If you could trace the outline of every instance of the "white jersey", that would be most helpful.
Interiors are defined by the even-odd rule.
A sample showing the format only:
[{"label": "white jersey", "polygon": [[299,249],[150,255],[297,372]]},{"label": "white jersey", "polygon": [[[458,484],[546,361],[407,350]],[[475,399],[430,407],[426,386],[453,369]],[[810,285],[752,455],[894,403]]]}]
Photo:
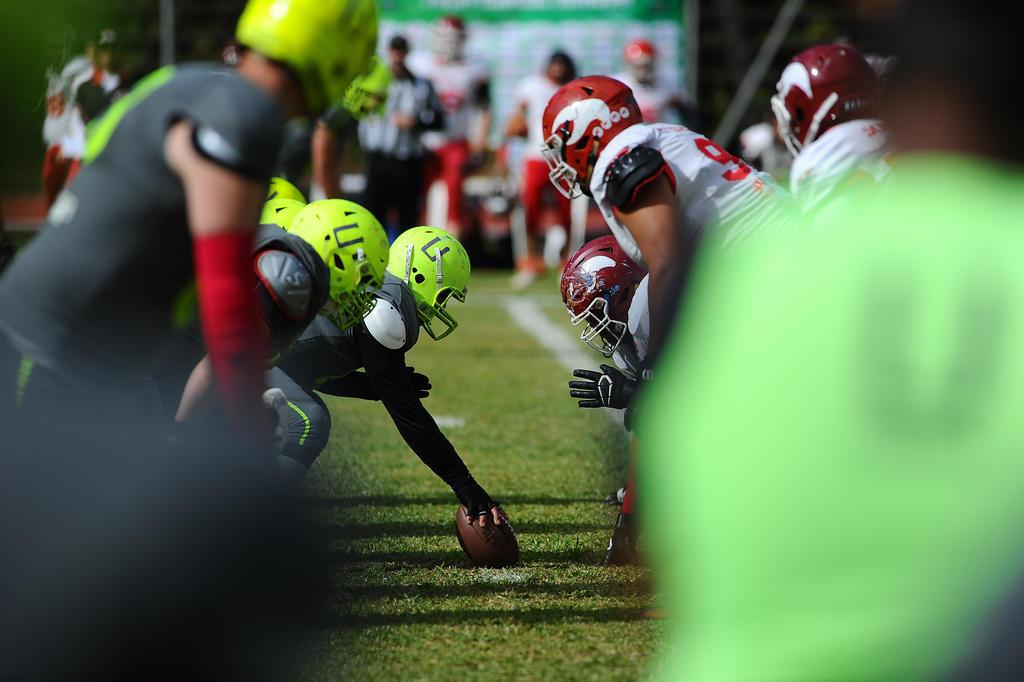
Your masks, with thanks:
[{"label": "white jersey", "polygon": [[525,106],[525,116],[528,132],[528,141],[525,157],[533,159],[543,159],[541,150],[545,139],[543,128],[543,113],[549,101],[560,86],[544,75],[535,75],[524,78],[519,84],[516,91],[516,107]]},{"label": "white jersey", "polygon": [[76,103],[79,88],[84,84],[96,79],[105,93],[110,94],[120,85],[120,77],[107,71],[97,72],[89,59],[83,55],[70,61],[59,74],[49,74],[47,94],[47,113],[43,127],[43,138],[47,146],[59,146],[64,157],[77,159],[84,155],[85,143],[85,123]]},{"label": "white jersey", "polygon": [[814,211],[823,206],[837,191],[860,178],[869,178],[875,182],[882,182],[892,171],[884,159],[889,150],[889,139],[887,125],[880,120],[867,119],[847,122],[831,128],[801,150],[792,165],[790,182],[791,190],[804,211]]},{"label": "white jersey", "polygon": [[641,146],[659,151],[667,164],[674,187],[684,234],[699,234],[713,226],[726,230],[722,245],[729,245],[746,236],[763,229],[778,228],[786,216],[792,199],[770,176],[754,169],[712,141],[682,126],[663,124],[636,124],[618,134],[601,152],[593,172],[590,190],[602,214],[621,247],[638,265],[645,263],[633,237],[617,217],[607,196],[606,174],[612,162],[628,150]]},{"label": "white jersey", "polygon": [[619,368],[632,374],[634,378],[639,378],[642,371],[642,364],[646,358],[648,350],[650,335],[650,329],[648,295],[648,276],[644,277],[637,287],[630,304],[627,320],[627,328],[631,337],[624,339],[622,346],[613,353],[613,360]]},{"label": "white jersey", "polygon": [[644,122],[648,123],[667,122],[671,117],[671,104],[682,100],[682,94],[673,88],[662,83],[657,83],[649,85],[642,84],[634,79],[629,74],[623,73],[613,77],[628,86],[632,91],[640,109]]},{"label": "white jersey", "polygon": [[424,135],[424,141],[428,146],[435,147],[442,143],[465,140],[470,137],[470,130],[474,122],[474,98],[478,89],[490,80],[486,65],[479,61],[468,58],[457,61],[441,61],[432,53],[419,52],[411,54],[408,61],[409,70],[416,75],[431,81],[441,103],[445,116],[445,127],[443,133],[430,133]]}]

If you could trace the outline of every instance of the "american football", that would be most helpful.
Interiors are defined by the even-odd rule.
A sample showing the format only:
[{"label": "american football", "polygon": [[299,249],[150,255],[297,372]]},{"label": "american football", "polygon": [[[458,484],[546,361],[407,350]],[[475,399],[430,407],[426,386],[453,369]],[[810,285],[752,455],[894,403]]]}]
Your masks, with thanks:
[{"label": "american football", "polygon": [[5,0],[0,36],[0,680],[149,680],[154,660],[174,679],[330,682],[337,680],[1023,680],[1024,495],[1024,126],[1011,98],[1024,81],[1016,3],[931,0]]},{"label": "american football", "polygon": [[455,513],[455,521],[456,533],[461,547],[477,566],[489,568],[504,568],[517,565],[520,560],[520,551],[514,530],[503,510],[498,511],[502,521],[501,525],[489,520],[482,526],[477,519],[469,519],[465,506],[459,506]]}]

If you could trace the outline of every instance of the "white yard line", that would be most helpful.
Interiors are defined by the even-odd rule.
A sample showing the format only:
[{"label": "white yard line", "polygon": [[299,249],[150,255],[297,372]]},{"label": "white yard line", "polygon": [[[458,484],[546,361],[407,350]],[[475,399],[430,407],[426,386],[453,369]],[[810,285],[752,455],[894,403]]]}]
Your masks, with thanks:
[{"label": "white yard line", "polygon": [[[583,350],[581,341],[567,329],[552,322],[537,303],[529,297],[508,296],[505,300],[505,307],[512,320],[539,343],[553,354],[557,361],[567,369],[566,382],[570,379],[572,370],[579,368],[587,368],[596,369],[597,363],[594,357]],[[623,411],[603,408],[597,409],[614,423],[621,426],[623,422]],[[563,399],[570,400],[567,385]]]}]

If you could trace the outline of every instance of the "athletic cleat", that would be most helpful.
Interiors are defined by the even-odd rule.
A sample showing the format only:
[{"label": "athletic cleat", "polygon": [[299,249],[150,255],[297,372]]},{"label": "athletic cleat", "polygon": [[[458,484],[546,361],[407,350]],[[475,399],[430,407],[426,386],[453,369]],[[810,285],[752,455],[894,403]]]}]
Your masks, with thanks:
[{"label": "athletic cleat", "polygon": [[604,559],[603,564],[607,566],[635,565],[639,564],[639,560],[635,545],[636,541],[635,534],[632,527],[632,515],[619,513],[613,533],[608,545]]}]

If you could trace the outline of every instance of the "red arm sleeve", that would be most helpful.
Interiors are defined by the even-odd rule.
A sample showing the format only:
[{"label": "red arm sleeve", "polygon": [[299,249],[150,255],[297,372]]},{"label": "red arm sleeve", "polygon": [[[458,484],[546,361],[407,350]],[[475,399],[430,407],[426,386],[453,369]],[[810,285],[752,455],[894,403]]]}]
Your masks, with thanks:
[{"label": "red arm sleeve", "polygon": [[225,413],[239,434],[251,434],[264,419],[260,396],[265,388],[263,376],[267,342],[257,311],[254,290],[256,280],[252,265],[252,234],[235,232],[194,238],[194,260],[199,300],[199,310],[204,339]]}]

